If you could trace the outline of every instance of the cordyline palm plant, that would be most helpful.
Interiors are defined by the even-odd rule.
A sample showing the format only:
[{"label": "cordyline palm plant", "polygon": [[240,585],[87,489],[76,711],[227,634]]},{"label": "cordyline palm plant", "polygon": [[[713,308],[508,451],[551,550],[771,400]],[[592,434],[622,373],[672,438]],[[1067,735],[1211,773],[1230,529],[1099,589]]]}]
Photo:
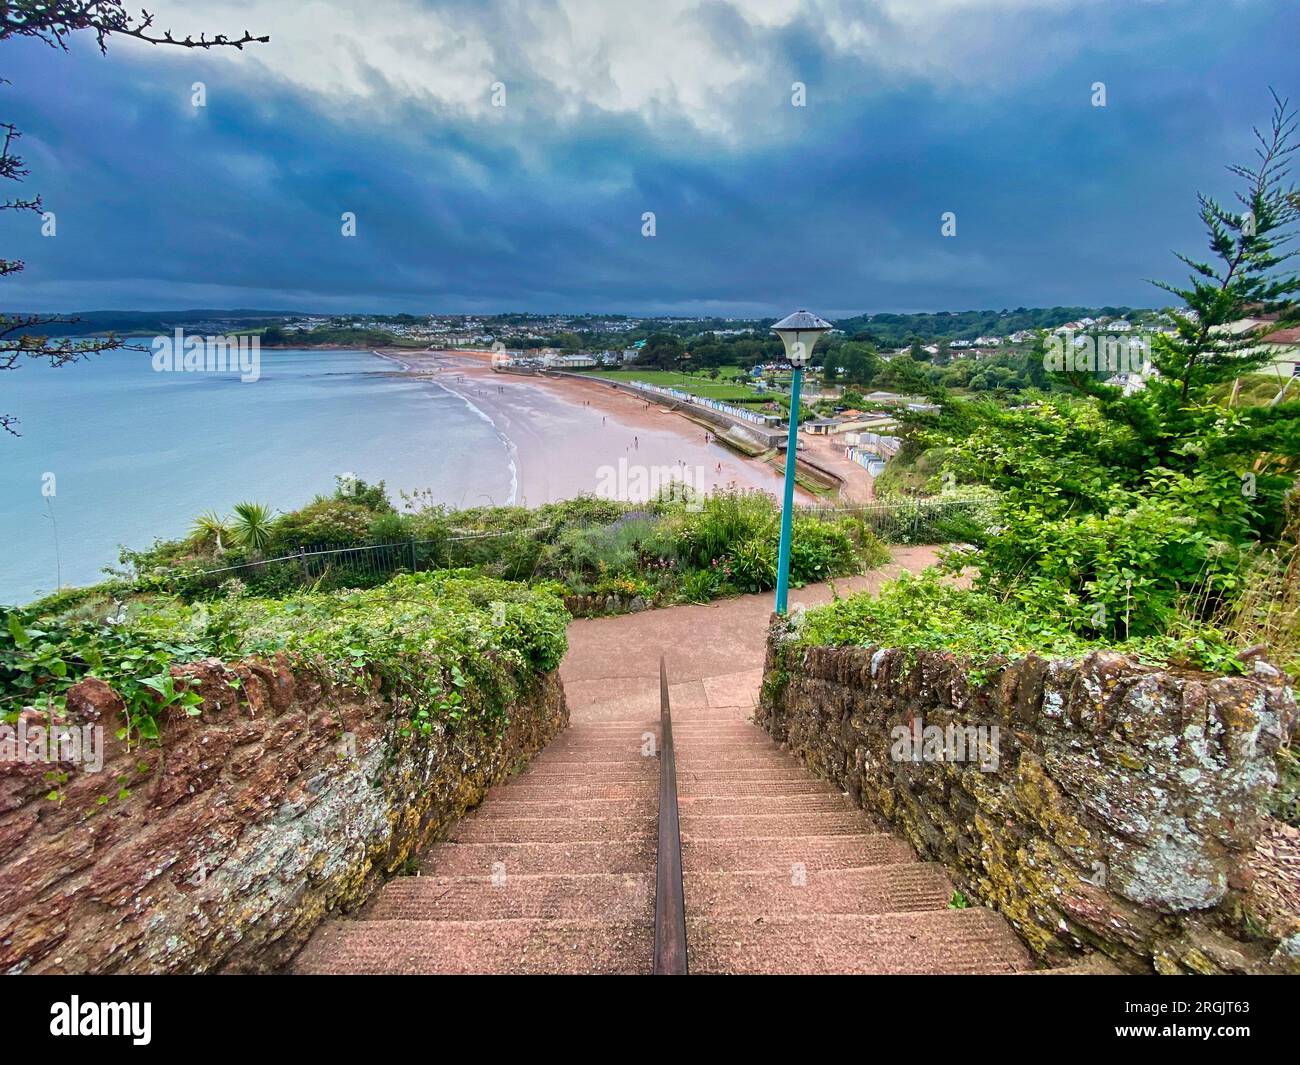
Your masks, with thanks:
[{"label": "cordyline palm plant", "polygon": [[260,503],[244,502],[234,505],[234,534],[238,543],[258,552],[264,551],[270,542],[272,523],[272,509]]},{"label": "cordyline palm plant", "polygon": [[212,546],[218,556],[223,554],[227,542],[232,542],[236,539],[230,520],[210,510],[199,515],[192,524],[189,538],[198,546]]}]

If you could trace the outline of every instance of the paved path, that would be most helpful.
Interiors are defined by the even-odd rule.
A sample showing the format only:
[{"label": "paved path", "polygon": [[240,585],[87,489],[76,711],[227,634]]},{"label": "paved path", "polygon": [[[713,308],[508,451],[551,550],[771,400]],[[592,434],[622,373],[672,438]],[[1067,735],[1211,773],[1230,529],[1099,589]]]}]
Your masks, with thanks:
[{"label": "paved path", "polygon": [[[569,653],[561,668],[572,724],[519,777],[497,789],[425,857],[420,876],[390,880],[355,920],[328,921],[295,962],[299,972],[467,973],[472,972],[647,973],[652,955],[660,653],[666,654],[677,756],[690,967],[693,972],[1010,972],[1030,967],[1025,950],[1002,919],[986,909],[948,909],[953,887],[939,867],[918,861],[907,844],[889,834],[749,722],[759,691],[771,595],[572,622]],[[903,569],[918,570],[934,560],[929,548],[899,548],[890,567],[835,584],[841,594],[873,587]],[[825,584],[791,592],[791,604],[828,602],[833,590]]]}]

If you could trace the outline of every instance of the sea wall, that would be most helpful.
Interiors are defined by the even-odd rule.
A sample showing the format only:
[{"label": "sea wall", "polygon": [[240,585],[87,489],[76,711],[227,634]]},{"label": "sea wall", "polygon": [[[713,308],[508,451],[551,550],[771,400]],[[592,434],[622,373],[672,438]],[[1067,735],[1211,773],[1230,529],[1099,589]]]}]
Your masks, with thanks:
[{"label": "sea wall", "polygon": [[[123,702],[102,680],[85,679],[70,691],[65,725],[102,727],[105,746],[103,767],[96,773],[83,763],[0,762],[0,973],[176,973],[275,970],[286,962],[327,914],[357,905],[564,727],[568,716],[558,675],[533,678],[503,724],[489,727],[469,722],[424,736],[405,728],[406,721],[379,692],[332,686],[312,671],[285,661],[209,661],[172,668],[178,683],[203,695],[201,714],[165,716],[160,743],[128,746],[115,736],[122,723]],[[28,710],[26,725],[47,724]]]},{"label": "sea wall", "polygon": [[1279,972],[1300,969],[1300,936],[1270,936],[1248,903],[1261,870],[1254,853],[1267,824],[1264,805],[1276,778],[1274,755],[1296,724],[1296,701],[1275,670],[1260,661],[1252,675],[1232,677],[1154,668],[1115,653],[1096,652],[1077,662],[995,658],[975,664],[942,651],[800,646],[785,620],[776,619],[770,635],[759,723],[819,773],[907,838],[923,858],[944,863],[967,898],[1003,912],[1042,961],[1053,964],[1079,952],[1102,951],[1126,971],[1173,973]]},{"label": "sea wall", "polygon": [[701,404],[694,403],[639,387],[635,383],[602,377],[592,374],[579,374],[566,371],[546,370],[547,375],[571,377],[589,382],[598,382],[641,399],[656,406],[689,413],[693,420],[706,423],[734,441],[738,439],[761,452],[782,445],[786,438],[786,429],[772,429],[746,422]]}]

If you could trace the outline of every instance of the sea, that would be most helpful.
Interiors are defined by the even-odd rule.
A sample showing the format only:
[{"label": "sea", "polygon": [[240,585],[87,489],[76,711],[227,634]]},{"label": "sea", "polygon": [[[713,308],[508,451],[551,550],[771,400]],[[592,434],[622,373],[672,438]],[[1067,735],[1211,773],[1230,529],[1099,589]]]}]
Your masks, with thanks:
[{"label": "sea", "polygon": [[27,359],[20,369],[0,373],[0,412],[18,417],[17,436],[0,433],[0,603],[21,604],[58,589],[101,581],[105,566],[116,566],[121,545],[134,549],[185,535],[197,514],[210,510],[224,515],[243,500],[263,503],[278,511],[292,510],[334,490],[336,477],[350,475],[368,482],[384,481],[395,504],[401,505],[400,493],[426,492],[433,502],[462,507],[514,502],[516,475],[508,443],[474,405],[433,382],[399,375],[396,363],[367,351],[298,350],[262,349],[257,380],[242,380],[239,372],[156,370],[150,351],[115,351],[56,368]]}]

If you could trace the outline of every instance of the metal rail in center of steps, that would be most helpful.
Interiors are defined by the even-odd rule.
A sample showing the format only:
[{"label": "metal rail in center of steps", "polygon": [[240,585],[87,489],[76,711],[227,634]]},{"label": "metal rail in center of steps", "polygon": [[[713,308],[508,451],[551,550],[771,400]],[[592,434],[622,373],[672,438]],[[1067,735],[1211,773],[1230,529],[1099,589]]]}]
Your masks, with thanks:
[{"label": "metal rail in center of steps", "polygon": [[661,654],[660,665],[661,726],[660,749],[660,775],[654,919],[654,952],[652,973],[656,975],[686,975],[688,971],[682,862],[674,745],[665,661]]}]

